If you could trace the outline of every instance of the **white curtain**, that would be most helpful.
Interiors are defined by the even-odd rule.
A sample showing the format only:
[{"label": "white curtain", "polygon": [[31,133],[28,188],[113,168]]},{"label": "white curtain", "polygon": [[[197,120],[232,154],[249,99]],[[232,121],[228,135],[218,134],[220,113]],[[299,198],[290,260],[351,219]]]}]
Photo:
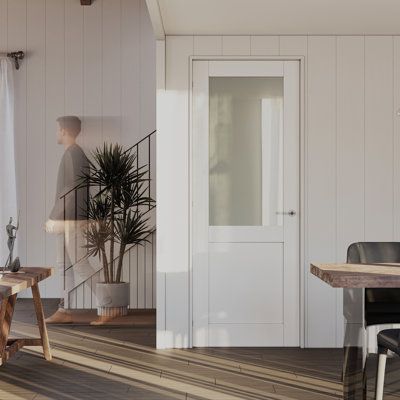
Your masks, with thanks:
[{"label": "white curtain", "polygon": [[[12,64],[8,58],[4,57],[0,57],[0,268],[4,265],[8,256],[7,236],[5,227],[8,223],[10,217],[12,216],[16,225],[17,213],[16,171],[15,159],[14,138],[15,134],[14,127],[14,97],[13,68]],[[14,258],[18,255],[16,242],[14,248]]]}]

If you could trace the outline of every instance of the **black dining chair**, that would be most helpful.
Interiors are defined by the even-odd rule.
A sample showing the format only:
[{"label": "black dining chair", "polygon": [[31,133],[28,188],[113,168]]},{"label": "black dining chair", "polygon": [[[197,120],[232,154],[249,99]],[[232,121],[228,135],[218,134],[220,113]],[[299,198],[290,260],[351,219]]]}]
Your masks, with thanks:
[{"label": "black dining chair", "polygon": [[377,337],[378,343],[378,361],[376,381],[376,385],[375,400],[382,400],[383,398],[384,383],[387,354],[389,350],[393,352],[398,355],[400,355],[400,329],[387,329],[379,332]]},{"label": "black dining chair", "polygon": [[[365,291],[365,326],[388,324],[400,323],[400,289],[394,288],[367,288]],[[347,257],[347,263],[360,264],[389,263],[400,263],[400,242],[360,242],[351,244],[348,248]]]},{"label": "black dining chair", "polygon": [[[364,297],[365,317],[365,326],[391,324],[395,324],[400,323],[400,289],[394,288],[366,288]],[[400,242],[358,242],[350,245],[347,254],[347,262],[357,264],[400,263]],[[375,396],[376,400],[382,400],[383,396],[384,379],[387,354],[389,349],[400,356],[400,329],[384,329],[378,333],[377,337],[378,349],[378,363],[376,379],[376,389]]]}]

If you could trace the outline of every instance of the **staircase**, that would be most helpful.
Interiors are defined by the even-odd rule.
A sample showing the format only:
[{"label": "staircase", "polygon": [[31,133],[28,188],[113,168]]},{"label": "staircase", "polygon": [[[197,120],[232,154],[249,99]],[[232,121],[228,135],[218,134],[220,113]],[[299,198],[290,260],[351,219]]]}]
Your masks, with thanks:
[{"label": "staircase", "polygon": [[[155,206],[149,204],[143,212],[147,214],[150,232],[146,238],[147,242],[142,245],[132,245],[126,249],[123,260],[122,281],[130,283],[130,309],[155,309],[156,277],[156,253]],[[86,250],[77,242],[81,241],[75,237],[75,243],[71,250],[71,244],[67,247],[67,243],[70,239],[65,231],[63,248],[64,256],[64,269],[63,273],[64,287],[64,307],[70,309],[93,309],[97,307],[95,294],[96,288],[96,283],[104,281],[102,266],[98,257],[87,257]],[[147,195],[155,200],[155,165],[153,161],[155,153],[155,131],[153,131],[131,147],[136,154],[136,167],[147,166],[148,174]],[[66,203],[74,205],[75,220],[78,220],[78,199],[86,190],[88,195],[90,188],[79,188],[75,187],[61,197],[64,204],[64,218],[66,214]],[[91,268],[91,274],[67,289],[66,277],[75,273],[74,269],[79,269],[79,264],[87,260]],[[115,265],[118,261],[119,256],[114,259]],[[118,246],[115,253],[118,254]]]}]

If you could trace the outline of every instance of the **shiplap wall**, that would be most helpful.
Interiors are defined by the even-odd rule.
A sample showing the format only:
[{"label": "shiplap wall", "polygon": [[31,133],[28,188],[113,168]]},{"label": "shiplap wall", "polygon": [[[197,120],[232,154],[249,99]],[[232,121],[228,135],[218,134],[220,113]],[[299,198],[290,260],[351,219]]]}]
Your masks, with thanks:
[{"label": "shiplap wall", "polygon": [[166,74],[165,91],[158,99],[166,111],[157,116],[160,135],[158,165],[164,176],[174,176],[174,190],[158,181],[158,240],[161,245],[157,263],[164,284],[158,289],[160,294],[158,311],[160,320],[158,342],[160,347],[187,346],[189,342],[190,322],[188,273],[189,265],[189,168],[190,164],[188,135],[189,85],[189,57],[193,55],[227,55],[231,56],[284,55],[305,57],[305,118],[304,152],[305,174],[303,183],[305,210],[304,256],[301,261],[304,274],[304,345],[311,347],[343,346],[342,290],[333,290],[309,273],[309,261],[336,262],[345,261],[347,246],[354,241],[371,241],[400,240],[400,120],[396,113],[400,105],[400,38],[388,36],[166,36]]},{"label": "shiplap wall", "polygon": [[[21,221],[18,237],[19,255],[25,265],[56,265],[56,236],[45,233],[43,228],[54,202],[57,169],[64,149],[56,143],[56,118],[63,115],[74,115],[83,116],[83,130],[78,140],[85,150],[89,151],[104,141],[119,142],[126,145],[132,144],[155,129],[155,40],[144,0],[97,0],[90,6],[82,7],[79,0],[0,0],[0,51],[25,50],[26,56],[19,71],[15,71],[16,95],[16,150],[19,204],[21,211]],[[43,282],[42,295],[46,297],[57,297],[61,296],[59,276]]]}]

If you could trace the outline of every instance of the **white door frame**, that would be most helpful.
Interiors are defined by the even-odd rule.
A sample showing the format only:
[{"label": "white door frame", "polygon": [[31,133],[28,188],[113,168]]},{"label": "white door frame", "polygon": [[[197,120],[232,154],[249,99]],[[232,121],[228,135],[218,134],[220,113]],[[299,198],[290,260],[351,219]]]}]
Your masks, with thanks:
[{"label": "white door frame", "polygon": [[299,292],[300,314],[300,330],[299,335],[301,347],[305,347],[306,329],[306,320],[305,297],[306,296],[305,277],[306,270],[305,260],[307,260],[306,248],[306,225],[307,219],[305,215],[306,194],[305,187],[306,183],[305,178],[306,174],[305,133],[305,114],[306,110],[305,91],[305,56],[265,56],[267,57],[253,56],[191,56],[189,59],[189,132],[189,261],[189,338],[189,347],[193,347],[193,228],[194,224],[193,211],[193,156],[194,152],[193,145],[193,67],[194,61],[201,60],[209,61],[224,60],[238,61],[242,60],[257,61],[272,61],[276,60],[283,61],[298,61],[300,66],[299,87],[300,98],[299,100],[300,112],[299,119],[300,123],[299,130],[300,134],[299,143],[299,183],[300,187],[299,200],[299,237],[300,241],[299,246],[300,288]]}]

